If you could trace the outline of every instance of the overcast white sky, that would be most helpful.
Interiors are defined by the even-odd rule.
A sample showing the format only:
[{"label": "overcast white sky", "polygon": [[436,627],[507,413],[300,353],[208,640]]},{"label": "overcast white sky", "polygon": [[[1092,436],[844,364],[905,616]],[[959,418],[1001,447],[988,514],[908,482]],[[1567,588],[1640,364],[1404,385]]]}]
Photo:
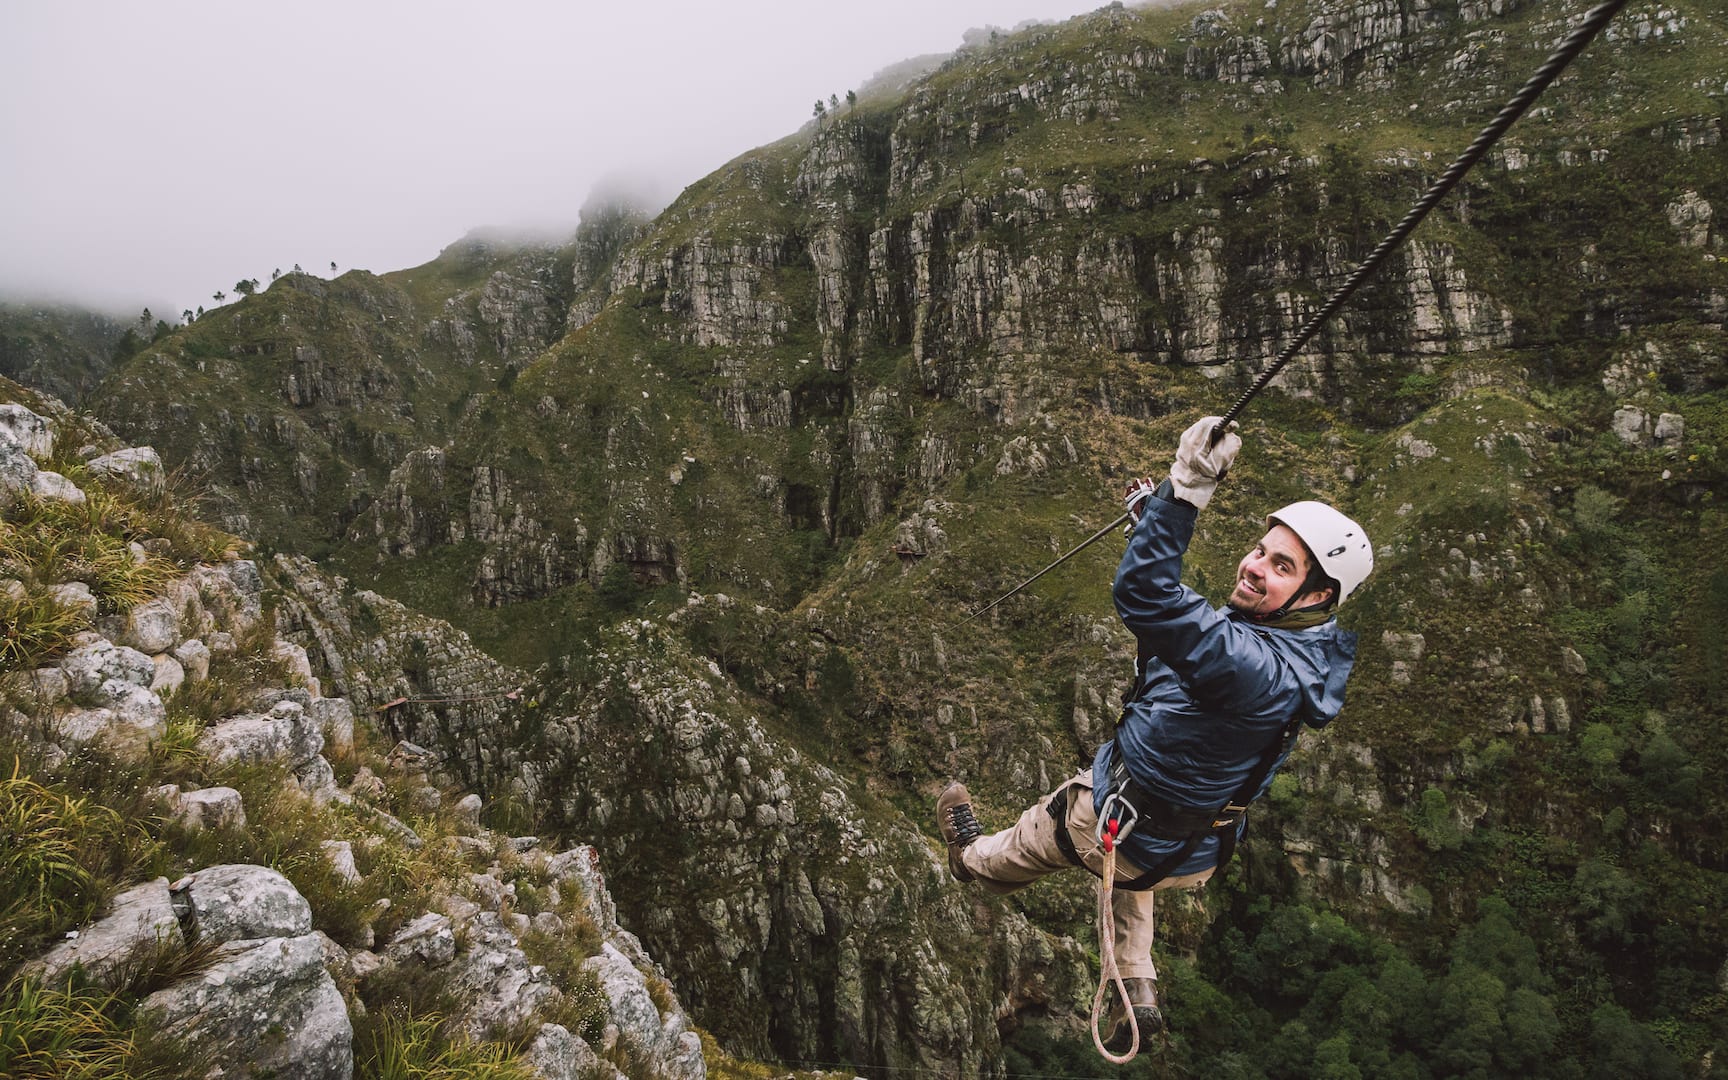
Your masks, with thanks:
[{"label": "overcast white sky", "polygon": [[671,194],[742,152],[785,136],[809,119],[814,100],[845,92],[899,59],[956,48],[969,27],[1061,20],[1103,5],[1104,0],[737,0],[728,4],[687,0],[473,0],[300,0],[278,4],[176,0],[0,0],[0,297],[55,297],[132,312],[149,303],[160,315],[211,302],[211,293],[295,264],[326,274],[330,263],[384,272],[420,264],[475,226],[571,225],[594,183],[613,173],[652,177]]}]

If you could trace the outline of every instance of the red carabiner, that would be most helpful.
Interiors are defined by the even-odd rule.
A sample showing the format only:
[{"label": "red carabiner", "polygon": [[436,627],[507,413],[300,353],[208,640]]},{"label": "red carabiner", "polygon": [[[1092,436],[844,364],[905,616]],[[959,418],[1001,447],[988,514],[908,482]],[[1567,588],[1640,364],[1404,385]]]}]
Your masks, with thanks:
[{"label": "red carabiner", "polygon": [[1106,854],[1110,853],[1114,847],[1119,828],[1119,820],[1115,818],[1107,819],[1105,834],[1101,838],[1101,843]]}]

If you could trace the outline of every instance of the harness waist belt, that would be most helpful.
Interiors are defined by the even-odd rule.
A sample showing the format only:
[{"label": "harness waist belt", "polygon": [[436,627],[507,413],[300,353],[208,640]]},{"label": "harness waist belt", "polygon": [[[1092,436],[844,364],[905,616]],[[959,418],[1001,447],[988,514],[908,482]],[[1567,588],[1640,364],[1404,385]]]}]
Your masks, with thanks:
[{"label": "harness waist belt", "polygon": [[[1138,877],[1114,882],[1114,889],[1122,891],[1143,891],[1151,888],[1166,878],[1190,856],[1208,833],[1196,830],[1181,847]],[[1060,790],[1048,805],[1047,811],[1055,823],[1055,840],[1061,852],[1073,865],[1082,867],[1095,876],[1100,876],[1098,871],[1087,865],[1075,846],[1067,824],[1068,799],[1076,789],[1071,787]],[[1080,788],[1088,797],[1092,794],[1084,788]]]},{"label": "harness waist belt", "polygon": [[1137,815],[1135,831],[1162,840],[1176,841],[1187,840],[1194,832],[1226,827],[1238,823],[1247,808],[1232,801],[1215,810],[1179,805],[1149,792],[1129,775],[1119,753],[1112,760],[1109,778],[1112,793],[1132,806]]}]

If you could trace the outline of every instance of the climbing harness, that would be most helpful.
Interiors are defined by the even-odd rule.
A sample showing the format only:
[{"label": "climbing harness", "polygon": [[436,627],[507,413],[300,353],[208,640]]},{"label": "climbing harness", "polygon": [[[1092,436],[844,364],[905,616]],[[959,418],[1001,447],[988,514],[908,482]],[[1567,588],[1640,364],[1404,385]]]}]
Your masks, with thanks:
[{"label": "climbing harness", "polygon": [[[1259,394],[1372,273],[1396,250],[1433,208],[1465,176],[1628,1],[1608,0],[1591,10],[1539,68],[1354,271],[1302,327],[1288,345],[1223,414],[1211,432],[1210,442],[1215,445],[1254,397]],[[964,624],[996,607],[1130,519],[1127,511],[1007,593],[967,616]]]},{"label": "climbing harness", "polygon": [[[1113,883],[1113,889],[1144,892],[1170,876],[1209,836],[1218,835],[1220,843],[1213,879],[1219,878],[1233,858],[1239,825],[1273,768],[1293,750],[1300,731],[1300,719],[1291,719],[1259,757],[1253,770],[1224,805],[1215,809],[1185,807],[1153,795],[1129,777],[1119,754],[1112,753],[1113,761],[1098,818],[1097,835],[1100,846],[1108,852],[1136,830],[1161,840],[1181,842],[1182,846],[1136,877]],[[1047,803],[1047,812],[1056,824],[1055,842],[1068,862],[1092,872],[1074,843],[1067,826],[1070,789],[1063,788]]]},{"label": "climbing harness", "polygon": [[[1302,725],[1299,716],[1286,724],[1258,760],[1251,774],[1224,805],[1214,811],[1180,806],[1149,793],[1129,776],[1120,755],[1113,753],[1107,791],[1098,814],[1097,839],[1104,858],[1098,886],[1100,977],[1091,1012],[1091,1031],[1095,1047],[1106,1060],[1119,1065],[1132,1061],[1139,1051],[1139,1022],[1118,968],[1114,948],[1113,892],[1150,890],[1174,872],[1208,836],[1218,836],[1219,848],[1210,882],[1220,880],[1236,851],[1239,825],[1275,765],[1293,749]],[[1162,839],[1182,841],[1182,845],[1140,876],[1118,883],[1116,879],[1117,852],[1122,841],[1136,829]],[[1099,1026],[1108,989],[1114,984],[1130,1027],[1130,1044],[1124,1055],[1113,1054],[1105,1045]],[[1056,823],[1055,842],[1069,861],[1090,871],[1074,844],[1067,826],[1067,802],[1070,792],[1066,787],[1050,801],[1048,811]]]}]

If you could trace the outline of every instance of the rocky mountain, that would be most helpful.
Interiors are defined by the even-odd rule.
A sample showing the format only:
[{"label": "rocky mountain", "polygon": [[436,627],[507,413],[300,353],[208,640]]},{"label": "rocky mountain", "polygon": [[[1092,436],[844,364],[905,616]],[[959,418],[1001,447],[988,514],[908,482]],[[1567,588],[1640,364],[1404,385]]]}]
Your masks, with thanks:
[{"label": "rocky mountain", "polygon": [[[610,254],[636,226],[641,212],[617,202],[589,207],[589,221],[563,249],[481,231],[451,245],[430,265],[381,277],[357,270],[330,282],[302,272],[284,275],[258,296],[207,313],[182,331],[144,347],[102,389],[93,406],[142,442],[150,443],[212,490],[225,526],[291,550],[322,551],[378,498],[390,498],[391,476],[427,444],[447,438],[464,413],[564,334],[573,305],[586,304],[591,285],[603,284]],[[412,504],[397,504],[397,511],[413,515]]]},{"label": "rocky mountain", "polygon": [[[134,345],[139,339],[137,330],[110,316],[61,304],[0,302],[0,374],[46,391],[65,402],[76,405],[116,363],[116,353],[124,350],[123,341],[130,331]],[[142,326],[145,337],[153,331],[153,320]]]},{"label": "rocky mountain", "polygon": [[[280,572],[316,578],[281,624],[324,681],[371,648],[418,687],[488,669],[486,657],[385,640],[364,612],[387,597],[465,627],[477,651],[527,672],[519,700],[487,710],[405,713],[401,731],[471,790],[521,801],[549,831],[600,851],[620,913],[702,1026],[747,1056],[965,1076],[1059,1069],[1087,999],[1090,898],[1082,881],[986,903],[945,881],[927,820],[929,799],[947,777],[964,778],[998,826],[1106,739],[1132,654],[1106,594],[1117,552],[1102,543],[981,621],[964,618],[1114,517],[1123,480],[1164,470],[1177,433],[1197,416],[1222,411],[1579,18],[1581,3],[1280,1],[1101,12],[977,44],[901,91],[868,97],[701,180],[655,217],[591,208],[571,245],[518,249],[470,240],[418,269],[322,282],[295,274],[146,348],[106,381],[91,406],[106,423],[208,483],[227,526],[281,553]],[[1312,493],[1357,514],[1376,541],[1377,572],[1343,615],[1363,645],[1345,716],[1304,745],[1259,814],[1234,884],[1167,912],[1160,958],[1177,1033],[1159,1064],[1248,1075],[1709,1075],[1728,1036],[1720,697],[1728,584],[1712,555],[1723,536],[1725,95],[1728,24],[1710,4],[1633,3],[1243,418],[1247,451],[1201,524],[1189,565],[1197,589],[1223,584],[1269,508]]]}]

